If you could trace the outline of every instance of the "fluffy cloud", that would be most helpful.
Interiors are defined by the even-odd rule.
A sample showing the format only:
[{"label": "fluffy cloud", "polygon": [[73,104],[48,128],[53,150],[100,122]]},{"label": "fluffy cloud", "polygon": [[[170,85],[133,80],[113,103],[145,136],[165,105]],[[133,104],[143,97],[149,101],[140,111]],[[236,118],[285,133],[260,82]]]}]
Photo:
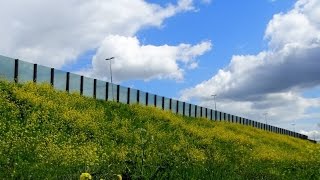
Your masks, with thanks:
[{"label": "fluffy cloud", "polygon": [[[269,48],[265,51],[261,52],[256,55],[236,55],[232,57],[230,64],[215,75],[212,78],[182,92],[182,99],[188,99],[195,98],[200,100],[202,104],[208,105],[212,106],[211,94],[218,94],[218,100],[221,108],[230,110],[232,112],[254,119],[262,119],[262,113],[268,111],[273,120],[279,119],[284,121],[313,118],[317,114],[310,114],[307,109],[320,107],[320,99],[316,98],[304,98],[302,95],[303,91],[320,85],[320,63],[319,59],[320,55],[320,1],[314,0],[299,0],[291,11],[274,15],[273,19],[268,24],[265,34],[265,38],[269,43]],[[316,117],[319,119],[319,113]]]},{"label": "fluffy cloud", "polygon": [[306,135],[310,138],[309,139],[315,140],[319,142],[320,142],[320,131],[315,130],[307,131],[301,130],[303,131],[298,132]]},{"label": "fluffy cloud", "polygon": [[165,19],[181,12],[193,10],[192,0],[178,0],[177,5],[169,4],[164,7],[141,0],[110,0],[106,1],[100,0],[93,1],[77,0],[69,0],[71,1],[59,0],[54,1],[48,0],[29,0],[25,1],[13,0],[0,0],[1,4],[0,9],[0,37],[1,41],[0,46],[0,53],[6,55],[58,68],[68,63],[72,62],[81,54],[89,50],[98,48],[106,36],[113,34],[124,36],[133,36],[139,30],[144,27],[152,26],[159,27]]},{"label": "fluffy cloud", "polygon": [[139,41],[136,37],[128,37],[116,35],[110,35],[105,38],[100,48],[98,49],[97,53],[93,59],[92,68],[83,72],[89,76],[98,78],[105,79],[109,76],[109,63],[104,60],[108,57],[114,56],[116,58],[112,62],[112,72],[116,81],[130,80],[135,79],[153,79],[155,78],[160,79],[167,78],[177,80],[183,80],[184,69],[189,68],[194,68],[197,64],[196,57],[201,55],[211,49],[211,42],[207,41],[194,45],[186,44],[182,44],[175,46],[164,45],[160,46],[148,45],[141,45]]}]

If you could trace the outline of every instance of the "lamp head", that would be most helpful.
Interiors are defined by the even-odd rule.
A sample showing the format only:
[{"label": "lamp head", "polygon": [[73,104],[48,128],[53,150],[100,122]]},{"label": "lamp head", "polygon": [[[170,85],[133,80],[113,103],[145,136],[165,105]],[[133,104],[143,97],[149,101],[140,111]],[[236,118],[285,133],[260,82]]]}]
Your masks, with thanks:
[{"label": "lamp head", "polygon": [[115,58],[116,57],[112,57],[105,59],[105,60],[109,61],[107,60],[111,60]]}]

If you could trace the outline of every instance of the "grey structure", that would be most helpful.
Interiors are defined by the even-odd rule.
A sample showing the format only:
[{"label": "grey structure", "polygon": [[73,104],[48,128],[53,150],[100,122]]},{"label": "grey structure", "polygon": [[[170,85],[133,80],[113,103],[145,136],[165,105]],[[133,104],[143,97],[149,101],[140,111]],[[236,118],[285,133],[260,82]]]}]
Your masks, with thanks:
[{"label": "grey structure", "polygon": [[81,95],[97,99],[109,101],[115,101],[127,104],[138,104],[156,107],[163,110],[167,110],[173,113],[190,117],[199,117],[206,118],[210,120],[221,121],[226,121],[234,123],[237,123],[263,129],[263,130],[295,137],[303,139],[308,139],[308,136],[298,133],[251,120],[200,106],[191,104],[173,99],[126,87],[107,82],[102,81],[55,69],[14,59],[0,55],[0,79],[5,79],[12,82],[21,83],[32,81],[36,83],[41,83],[46,82],[51,84],[55,89],[70,92],[77,92]]}]

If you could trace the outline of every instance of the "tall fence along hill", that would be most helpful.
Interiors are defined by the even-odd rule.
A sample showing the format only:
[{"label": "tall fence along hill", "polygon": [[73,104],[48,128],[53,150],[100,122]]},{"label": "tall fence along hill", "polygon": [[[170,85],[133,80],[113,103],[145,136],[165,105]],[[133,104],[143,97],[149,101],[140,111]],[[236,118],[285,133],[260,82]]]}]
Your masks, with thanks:
[{"label": "tall fence along hill", "polygon": [[109,101],[115,101],[128,104],[139,104],[147,106],[153,106],[163,110],[167,110],[180,115],[191,117],[200,117],[218,121],[226,121],[234,123],[237,123],[265,130],[266,131],[277,133],[304,139],[308,139],[308,136],[292,131],[256,121],[219,111],[170,98],[165,97],[131,88],[122,86],[108,82],[98,80],[48,67],[30,63],[24,61],[3,56],[0,55],[0,77],[12,82],[21,83],[32,81],[36,83],[50,83],[55,89],[70,92],[76,92],[88,97]]}]

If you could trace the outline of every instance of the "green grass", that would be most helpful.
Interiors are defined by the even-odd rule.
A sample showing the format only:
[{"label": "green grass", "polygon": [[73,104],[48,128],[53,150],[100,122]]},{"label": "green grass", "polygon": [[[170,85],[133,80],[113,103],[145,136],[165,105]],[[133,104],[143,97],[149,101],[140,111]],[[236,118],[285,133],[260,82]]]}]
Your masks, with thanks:
[{"label": "green grass", "polygon": [[307,141],[283,135],[276,134],[243,125],[211,121],[204,119],[187,118],[154,108],[94,100],[79,95],[56,91],[49,85],[35,85],[31,83],[23,85],[9,83],[0,81],[0,179],[79,179],[81,172],[88,172],[96,179],[116,179],[116,174],[120,174],[124,177],[129,176],[133,179],[270,179],[320,179],[320,146]]}]

